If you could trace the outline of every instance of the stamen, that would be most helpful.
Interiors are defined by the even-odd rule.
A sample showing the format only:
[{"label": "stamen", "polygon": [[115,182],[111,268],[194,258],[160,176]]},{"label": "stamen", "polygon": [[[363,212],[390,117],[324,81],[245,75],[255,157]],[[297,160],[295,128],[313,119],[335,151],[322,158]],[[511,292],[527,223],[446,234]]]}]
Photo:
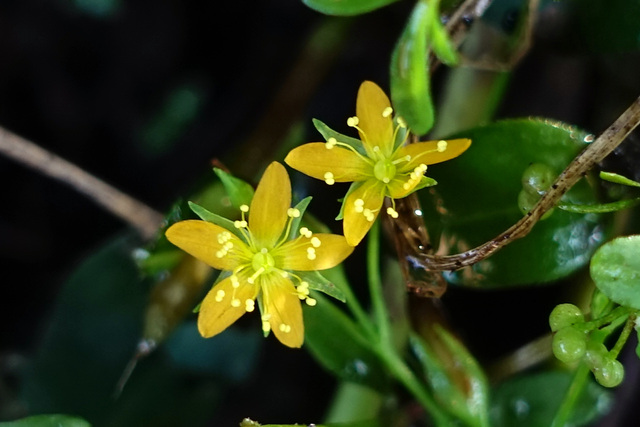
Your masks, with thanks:
[{"label": "stamen", "polygon": [[224,299],[225,293],[225,291],[221,289],[219,289],[216,293],[215,300],[216,302],[220,302]]},{"label": "stamen", "polygon": [[291,218],[296,218],[300,217],[300,211],[296,208],[289,208],[287,211],[287,215]]},{"label": "stamen", "polygon": [[393,218],[398,218],[399,216],[398,212],[392,207],[388,207],[387,210],[387,214]]},{"label": "stamen", "polygon": [[443,140],[439,140],[437,144],[437,151],[440,152],[444,152],[447,148],[448,144],[447,141]]},{"label": "stamen", "polygon": [[235,298],[231,300],[231,306],[236,308],[241,306],[241,301],[239,299]]},{"label": "stamen", "polygon": [[313,307],[314,306],[317,304],[317,300],[316,300],[313,298],[306,298],[305,303],[306,301],[306,304]]},{"label": "stamen", "polygon": [[366,208],[368,209],[364,209],[363,214],[367,220],[367,221],[372,222],[374,221],[375,217],[374,213],[370,209]]},{"label": "stamen", "polygon": [[279,325],[279,330],[284,333],[289,333],[291,330],[291,326],[283,323]]},{"label": "stamen", "polygon": [[245,308],[246,312],[250,312],[254,311],[255,307],[255,303],[254,300],[250,299],[247,299],[245,302]]},{"label": "stamen", "polygon": [[350,127],[357,127],[359,123],[359,118],[356,116],[352,116],[354,117],[349,117],[347,121],[347,125]]},{"label": "stamen", "polygon": [[407,124],[405,120],[401,117],[396,117],[396,121],[397,121],[399,127],[403,128],[407,128]]},{"label": "stamen", "polygon": [[260,267],[252,276],[247,279],[247,282],[251,284],[253,284],[255,283],[255,279],[259,277],[265,270],[264,267]]},{"label": "stamen", "polygon": [[355,211],[358,213],[362,213],[364,209],[364,200],[362,199],[357,199],[354,201]]},{"label": "stamen", "polygon": [[216,257],[218,258],[222,258],[227,254],[227,250],[223,249],[221,249],[216,252]]},{"label": "stamen", "polygon": [[387,107],[383,110],[382,115],[382,116],[386,118],[390,116],[393,112],[393,109],[391,107]]},{"label": "stamen", "polygon": [[329,138],[325,144],[326,149],[332,149],[337,145],[337,141],[335,138],[331,137],[332,138]]},{"label": "stamen", "polygon": [[240,208],[241,212],[246,213],[249,211],[249,206],[245,204],[241,205]]},{"label": "stamen", "polygon": [[247,221],[243,220],[238,220],[234,221],[234,227],[238,229],[245,228],[247,228]]},{"label": "stamen", "polygon": [[307,248],[307,258],[310,260],[315,260],[316,258],[315,248],[311,247],[309,248]]},{"label": "stamen", "polygon": [[309,238],[311,238],[313,233],[306,227],[301,227],[299,231],[302,236]]},{"label": "stamen", "polygon": [[233,275],[229,277],[233,288],[237,289],[239,286],[239,281],[237,276]]},{"label": "stamen", "polygon": [[263,319],[262,324],[262,329],[264,333],[268,333],[271,329],[270,323],[268,321],[264,321]]},{"label": "stamen", "polygon": [[311,239],[311,243],[314,248],[321,246],[321,241],[318,237],[314,237]]},{"label": "stamen", "polygon": [[326,184],[331,185],[335,184],[335,181],[333,173],[329,172],[326,172],[324,175],[324,179],[326,183]]}]

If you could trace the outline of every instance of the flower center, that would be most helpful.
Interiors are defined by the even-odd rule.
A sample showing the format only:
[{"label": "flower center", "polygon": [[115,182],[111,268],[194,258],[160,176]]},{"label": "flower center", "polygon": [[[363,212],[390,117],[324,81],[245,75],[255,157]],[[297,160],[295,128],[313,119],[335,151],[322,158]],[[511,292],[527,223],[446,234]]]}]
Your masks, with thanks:
[{"label": "flower center", "polygon": [[273,269],[275,265],[275,261],[272,255],[269,254],[267,249],[263,248],[260,252],[254,254],[252,260],[252,267],[254,271],[264,273],[268,273]]},{"label": "flower center", "polygon": [[389,183],[396,175],[396,167],[391,160],[387,159],[378,160],[374,167],[374,176],[379,180],[385,183]]}]

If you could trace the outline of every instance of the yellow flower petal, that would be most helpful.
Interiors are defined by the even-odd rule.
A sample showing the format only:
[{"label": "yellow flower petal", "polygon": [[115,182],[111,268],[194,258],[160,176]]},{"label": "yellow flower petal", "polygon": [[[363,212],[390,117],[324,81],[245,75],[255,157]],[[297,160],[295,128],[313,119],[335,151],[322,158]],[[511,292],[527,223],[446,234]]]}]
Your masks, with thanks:
[{"label": "yellow flower petal", "polygon": [[263,289],[263,302],[267,316],[271,329],[279,341],[288,347],[297,348],[302,346],[304,338],[304,328],[301,304],[295,289],[291,281],[278,275],[269,276],[268,282],[263,281],[262,285]]},{"label": "yellow flower petal", "polygon": [[211,289],[202,302],[198,318],[198,330],[203,337],[208,338],[220,333],[242,316],[246,312],[247,300],[254,301],[260,289],[257,284],[252,285],[248,283],[244,277],[239,277],[240,282],[238,287],[234,289],[231,279],[227,278],[219,282],[216,286]]},{"label": "yellow flower petal", "polygon": [[[385,193],[385,186],[379,181],[374,179],[365,182],[354,191],[349,194],[345,202],[344,210],[343,231],[345,237],[348,244],[355,247],[362,240],[373,224],[383,204]],[[367,218],[367,211],[372,215]]]},{"label": "yellow flower petal", "polygon": [[454,158],[460,155],[470,147],[471,143],[471,139],[457,139],[446,141],[446,147],[444,151],[438,152],[438,141],[419,142],[413,144],[409,144],[399,149],[394,157],[398,158],[410,155],[412,159],[407,164],[403,164],[400,172],[410,171],[421,164],[430,165],[446,161]]},{"label": "yellow flower petal", "polygon": [[391,153],[393,149],[393,120],[391,114],[383,118],[383,113],[386,109],[391,107],[389,99],[382,89],[377,85],[370,81],[366,81],[361,84],[358,93],[356,107],[356,114],[359,120],[359,127],[362,131],[360,133],[361,139],[369,154],[374,146],[379,146],[382,152],[387,155]]},{"label": "yellow flower petal", "polygon": [[363,180],[372,175],[372,165],[351,150],[339,147],[335,147],[331,149],[327,149],[325,143],[309,143],[298,147],[289,152],[285,160],[288,165],[301,172],[317,179],[327,180],[327,172],[331,173],[335,182],[349,182]]},{"label": "yellow flower petal", "polygon": [[[332,234],[317,233],[319,234],[313,234],[314,241],[311,245],[311,239],[304,237],[300,237],[294,240],[287,242],[280,247],[274,255],[278,260],[279,267],[285,270],[300,271],[306,271],[323,270],[334,267],[342,262],[346,257],[350,255],[354,248],[348,244],[343,236]],[[313,247],[313,256],[310,256],[307,250]]]},{"label": "yellow flower petal", "polygon": [[267,247],[273,247],[284,230],[288,218],[287,211],[290,207],[291,203],[291,187],[289,177],[284,167],[279,162],[272,162],[267,168],[262,177],[256,190],[250,207],[248,224],[258,246]]},{"label": "yellow flower petal", "polygon": [[[186,220],[174,224],[168,228],[165,234],[169,241],[191,255],[214,268],[221,270],[234,270],[243,260],[248,258],[244,255],[249,251],[246,245],[236,236],[224,228],[208,222],[199,220]],[[224,254],[226,249],[228,250],[229,242],[233,247],[233,255],[229,253]]]}]

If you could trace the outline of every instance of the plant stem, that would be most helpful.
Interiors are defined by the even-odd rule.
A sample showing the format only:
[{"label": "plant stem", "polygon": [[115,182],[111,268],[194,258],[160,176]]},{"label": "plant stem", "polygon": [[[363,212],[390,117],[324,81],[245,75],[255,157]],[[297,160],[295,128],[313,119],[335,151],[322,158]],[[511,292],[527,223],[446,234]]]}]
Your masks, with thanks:
[{"label": "plant stem", "polygon": [[367,270],[370,296],[376,324],[379,330],[380,339],[384,345],[389,344],[391,336],[390,329],[389,318],[383,294],[382,283],[380,275],[380,221],[376,220],[368,234],[367,259]]},{"label": "plant stem", "polygon": [[555,416],[551,427],[565,427],[572,413],[574,408],[584,389],[590,371],[587,365],[582,362],[579,366],[575,373],[571,384],[566,394],[562,403]]},{"label": "plant stem", "polygon": [[624,327],[617,340],[616,343],[609,353],[612,358],[616,359],[630,335],[633,330],[635,325],[636,316],[637,315],[633,314],[628,317]]}]

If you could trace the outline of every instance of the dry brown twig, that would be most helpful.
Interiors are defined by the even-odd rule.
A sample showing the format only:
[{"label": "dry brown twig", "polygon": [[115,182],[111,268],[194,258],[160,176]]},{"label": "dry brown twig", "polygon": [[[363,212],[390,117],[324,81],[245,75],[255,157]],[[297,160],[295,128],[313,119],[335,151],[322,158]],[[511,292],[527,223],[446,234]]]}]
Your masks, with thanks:
[{"label": "dry brown twig", "polygon": [[25,139],[5,129],[0,127],[0,153],[43,174],[63,182],[89,198],[136,229],[141,236],[146,239],[151,238],[157,231],[162,222],[162,214],[92,175],[77,166]]}]

